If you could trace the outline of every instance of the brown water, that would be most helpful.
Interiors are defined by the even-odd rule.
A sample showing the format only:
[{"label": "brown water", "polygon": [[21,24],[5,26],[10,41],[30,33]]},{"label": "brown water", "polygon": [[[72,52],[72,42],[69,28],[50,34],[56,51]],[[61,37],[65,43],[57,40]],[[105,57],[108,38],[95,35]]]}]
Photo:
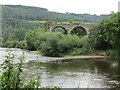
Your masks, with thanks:
[{"label": "brown water", "polygon": [[[44,87],[49,86],[51,87],[56,86],[64,88],[115,88],[120,87],[120,76],[119,72],[120,66],[118,63],[119,62],[114,62],[102,60],[81,60],[70,60],[58,62],[40,63],[41,60],[41,62],[48,61],[48,59],[52,59],[53,58],[49,58],[41,56],[37,54],[34,54],[30,52],[24,51],[25,53],[25,60],[27,61],[24,68],[26,74],[30,75],[30,72],[36,75],[37,77],[37,74],[41,74],[41,86]],[[0,63],[2,63],[5,55],[6,55],[6,49],[4,48],[0,48]],[[13,51],[17,57],[21,55],[23,51],[24,50],[18,49],[13,49]],[[35,59],[37,58],[38,60]]]},{"label": "brown water", "polygon": [[89,60],[71,60],[68,62],[69,61],[57,62],[53,62],[44,64],[40,63],[37,63],[37,66],[36,63],[32,62],[27,63],[26,70],[32,70],[33,73],[37,73],[37,70],[39,70],[39,72],[42,72],[41,77],[41,85],[45,87],[46,86],[58,86],[64,88],[114,88],[119,86],[118,73],[118,64],[116,62],[112,63],[107,61]]}]

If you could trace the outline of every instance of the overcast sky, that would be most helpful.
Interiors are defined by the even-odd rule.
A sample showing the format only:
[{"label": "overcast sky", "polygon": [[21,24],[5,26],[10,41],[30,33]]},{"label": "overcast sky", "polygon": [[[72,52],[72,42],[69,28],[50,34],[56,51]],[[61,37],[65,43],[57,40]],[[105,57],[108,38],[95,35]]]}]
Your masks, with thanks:
[{"label": "overcast sky", "polygon": [[117,12],[118,10],[118,3],[120,0],[0,0],[0,4],[4,4],[19,5],[33,6],[46,8],[47,9],[50,11],[62,12],[63,13],[67,12],[74,13],[82,13],[97,14],[97,15],[104,14],[110,14],[111,12],[112,11]]}]

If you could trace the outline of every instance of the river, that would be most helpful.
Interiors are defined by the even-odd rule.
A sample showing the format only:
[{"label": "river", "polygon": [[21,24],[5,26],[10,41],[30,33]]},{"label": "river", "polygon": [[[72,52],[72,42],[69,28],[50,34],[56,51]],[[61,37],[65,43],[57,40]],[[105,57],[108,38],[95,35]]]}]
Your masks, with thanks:
[{"label": "river", "polygon": [[[24,69],[25,73],[29,75],[30,73],[28,72],[30,72],[36,75],[39,74],[41,74],[41,86],[44,87],[49,86],[51,87],[56,86],[64,88],[112,88],[119,87],[120,85],[120,83],[118,79],[118,72],[119,66],[117,62],[113,62],[106,60],[88,59],[86,60],[63,60],[55,62],[46,62],[56,58],[45,57],[40,55],[33,52],[26,51],[19,49],[11,49],[14,51],[12,51],[15,55],[17,57],[21,56],[24,51],[25,61],[26,61],[25,64]],[[0,62],[1,64],[4,60],[4,56],[6,55],[6,52],[7,48],[0,48]],[[17,58],[16,59],[17,61]]]}]

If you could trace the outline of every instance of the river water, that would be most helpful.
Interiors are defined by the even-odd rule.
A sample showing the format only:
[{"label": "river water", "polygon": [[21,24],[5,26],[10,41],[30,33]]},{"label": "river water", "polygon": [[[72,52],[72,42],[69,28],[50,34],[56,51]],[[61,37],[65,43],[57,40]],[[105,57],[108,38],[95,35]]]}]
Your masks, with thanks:
[{"label": "river water", "polygon": [[[30,72],[36,75],[36,77],[39,73],[41,76],[41,86],[44,87],[48,86],[51,87],[56,86],[64,88],[115,88],[120,86],[119,78],[118,77],[120,76],[118,73],[119,66],[117,62],[113,62],[106,60],[95,60],[90,59],[84,60],[67,60],[57,61],[53,62],[54,61],[51,60],[55,58],[44,57],[39,55],[32,52],[24,51],[20,49],[12,49],[16,57],[18,57],[24,52],[26,62],[24,68],[25,73],[28,75],[30,74]],[[6,48],[0,48],[0,63],[2,63],[6,54]],[[52,62],[45,62],[47,61],[52,61]]]}]

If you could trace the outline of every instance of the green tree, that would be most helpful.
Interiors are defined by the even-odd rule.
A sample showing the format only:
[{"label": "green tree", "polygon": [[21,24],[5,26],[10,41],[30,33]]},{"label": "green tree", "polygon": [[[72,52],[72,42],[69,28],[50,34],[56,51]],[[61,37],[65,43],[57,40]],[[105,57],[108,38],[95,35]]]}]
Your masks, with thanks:
[{"label": "green tree", "polygon": [[13,33],[9,33],[7,39],[6,43],[5,41],[5,46],[9,48],[11,48],[15,47],[15,46],[14,34]]},{"label": "green tree", "polygon": [[105,20],[104,20],[97,26],[92,30],[91,31],[90,38],[92,42],[90,43],[95,43],[92,45],[96,48],[105,49],[111,48],[115,48],[118,43],[117,39],[118,41],[118,35],[117,34],[119,33],[120,29],[119,28],[120,26],[118,22],[118,13],[116,14],[114,14],[109,18]]},{"label": "green tree", "polygon": [[89,37],[90,39],[91,46],[93,46],[93,48],[98,49],[103,49],[107,50],[108,49],[112,49],[108,55],[115,57],[115,60],[117,56],[118,58],[120,54],[119,55],[120,51],[120,28],[119,17],[120,15],[117,13],[114,14],[112,14],[110,18],[107,19],[102,21],[102,22],[97,25],[99,26],[96,26],[92,31],[91,29],[91,33]]},{"label": "green tree", "polygon": [[30,50],[36,50],[35,45],[34,47],[34,43],[36,40],[36,33],[35,32],[31,30],[31,31],[25,33],[25,38],[27,45],[27,49]]}]

